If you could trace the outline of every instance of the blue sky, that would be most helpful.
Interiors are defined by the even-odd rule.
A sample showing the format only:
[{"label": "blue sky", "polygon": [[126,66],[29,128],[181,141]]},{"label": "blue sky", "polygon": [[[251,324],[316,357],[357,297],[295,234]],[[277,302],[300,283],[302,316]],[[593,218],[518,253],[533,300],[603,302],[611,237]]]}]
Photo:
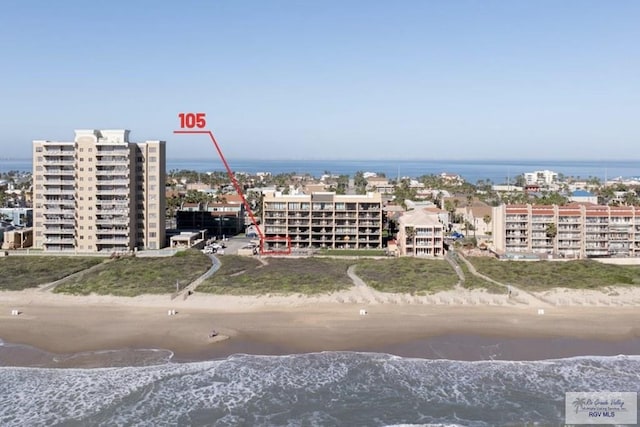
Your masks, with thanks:
[{"label": "blue sky", "polygon": [[200,158],[217,155],[206,137],[172,135],[180,112],[204,112],[227,157],[285,159],[521,159],[618,159],[639,158],[640,122],[640,2],[634,1],[279,1],[96,1],[8,1],[0,11],[0,157],[30,157],[32,139],[71,140],[75,128],[129,128],[133,140],[166,139],[170,158]]}]

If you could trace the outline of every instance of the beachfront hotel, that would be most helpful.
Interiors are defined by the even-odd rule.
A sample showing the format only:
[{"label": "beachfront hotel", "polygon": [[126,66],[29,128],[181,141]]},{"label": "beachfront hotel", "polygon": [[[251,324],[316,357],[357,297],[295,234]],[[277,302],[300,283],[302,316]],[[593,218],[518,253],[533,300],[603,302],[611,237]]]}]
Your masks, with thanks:
[{"label": "beachfront hotel", "polygon": [[33,140],[34,247],[49,251],[108,252],[128,251],[136,249],[158,249],[165,246],[165,141],[150,141],[135,143],[129,141],[129,130],[76,130],[73,142],[58,142],[42,140]]},{"label": "beachfront hotel", "polygon": [[265,193],[263,201],[262,220],[264,239],[264,251],[283,251],[287,243],[280,239],[290,238],[292,249],[382,249],[382,199],[380,193],[369,193],[365,195],[338,195],[332,192],[316,192],[306,195],[285,195],[280,192]]},{"label": "beachfront hotel", "polygon": [[574,203],[565,206],[549,205],[503,205],[493,208],[493,242],[496,253],[509,255],[523,253],[544,254],[566,258],[619,257],[640,257],[640,208],[632,206],[612,206]]}]

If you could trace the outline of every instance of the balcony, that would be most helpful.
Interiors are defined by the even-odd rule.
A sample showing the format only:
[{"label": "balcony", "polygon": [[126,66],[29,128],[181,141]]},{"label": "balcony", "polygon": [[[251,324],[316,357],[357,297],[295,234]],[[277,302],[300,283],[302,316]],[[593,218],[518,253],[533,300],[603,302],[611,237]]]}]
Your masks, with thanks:
[{"label": "balcony", "polygon": [[56,237],[52,236],[47,238],[46,239],[44,243],[46,245],[74,245],[75,243],[75,238],[73,237]]},{"label": "balcony", "polygon": [[96,191],[97,196],[98,195],[128,195],[130,190],[126,187],[114,187],[102,188],[98,187]]},{"label": "balcony", "polygon": [[123,224],[129,224],[130,220],[128,216],[117,216],[119,217],[103,218],[99,218],[94,221],[98,225],[107,225],[114,224],[114,225],[118,224],[122,225]]},{"label": "balcony", "polygon": [[69,155],[69,157],[54,158],[50,159],[45,158],[42,163],[46,166],[71,166],[75,165],[75,161],[73,157]]},{"label": "balcony", "polygon": [[129,229],[127,228],[122,228],[115,227],[111,228],[99,228],[95,231],[96,235],[108,235],[121,236],[123,235],[128,236],[129,234]]},{"label": "balcony", "polygon": [[47,169],[41,173],[45,176],[72,176],[76,173],[75,169]]},{"label": "balcony", "polygon": [[44,225],[52,225],[67,224],[71,224],[75,225],[75,218],[71,217],[65,217],[55,216],[53,217],[46,217],[43,222]]},{"label": "balcony", "polygon": [[[96,176],[125,176],[127,179],[129,176],[129,169],[127,168],[108,168],[106,169],[102,168],[97,168],[95,172]],[[119,178],[117,179],[121,179],[123,178]]]},{"label": "balcony", "polygon": [[109,236],[104,236],[106,237],[99,238],[96,242],[96,244],[101,245],[107,244],[126,245],[129,243],[129,239],[125,237]]},{"label": "balcony", "polygon": [[43,183],[43,185],[48,186],[53,185],[60,186],[62,185],[69,186],[73,187],[75,185],[75,181],[72,179],[46,179]]},{"label": "balcony", "polygon": [[57,215],[74,216],[75,214],[75,209],[65,209],[57,207],[53,207],[55,208],[47,208],[43,211],[43,215],[48,216],[53,215]]},{"label": "balcony", "polygon": [[129,158],[126,156],[106,156],[98,154],[96,159],[96,163],[98,166],[107,165],[121,165],[129,163]]}]

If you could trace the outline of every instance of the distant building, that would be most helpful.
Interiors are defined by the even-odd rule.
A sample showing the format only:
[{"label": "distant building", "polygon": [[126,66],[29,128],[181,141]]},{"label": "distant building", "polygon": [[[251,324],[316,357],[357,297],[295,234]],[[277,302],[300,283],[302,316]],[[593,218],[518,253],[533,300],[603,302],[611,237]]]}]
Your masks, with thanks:
[{"label": "distant building", "polygon": [[129,142],[129,130],[76,130],[74,141],[60,142],[40,140],[33,141],[34,246],[49,251],[111,252],[138,249],[159,249],[165,246],[165,141]]},{"label": "distant building", "polygon": [[450,185],[460,185],[464,184],[465,180],[460,175],[451,173],[443,172],[438,176],[445,182]]},{"label": "distant building", "polygon": [[176,213],[176,226],[178,230],[201,230],[206,229],[210,236],[227,237],[236,235],[244,231],[245,227],[245,213],[244,204],[240,203],[219,203],[215,202],[201,203],[189,203],[185,202],[181,208]]},{"label": "distant building", "polygon": [[532,185],[536,184],[542,186],[548,186],[556,182],[558,178],[558,173],[548,170],[544,170],[542,171],[537,171],[524,173],[524,177],[526,185]]},{"label": "distant building", "polygon": [[2,249],[6,249],[10,250],[30,248],[33,243],[33,228],[28,227],[26,228],[14,229],[5,231],[3,234],[2,245]]},{"label": "distant building", "polygon": [[33,224],[33,208],[0,208],[0,219],[11,223],[17,227],[31,227]]},{"label": "distant building", "polygon": [[572,192],[569,198],[570,201],[580,203],[587,203],[598,204],[598,197],[590,192],[583,190],[577,190]]}]

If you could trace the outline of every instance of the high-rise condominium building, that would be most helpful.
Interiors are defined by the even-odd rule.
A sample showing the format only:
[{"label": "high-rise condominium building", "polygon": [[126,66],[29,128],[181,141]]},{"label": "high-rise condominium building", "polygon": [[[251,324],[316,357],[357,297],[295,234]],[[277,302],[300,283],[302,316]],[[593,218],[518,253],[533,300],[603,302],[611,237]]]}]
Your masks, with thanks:
[{"label": "high-rise condominium building", "polygon": [[76,130],[74,142],[33,141],[34,246],[49,251],[103,252],[126,251],[134,249],[158,249],[165,246],[165,141],[129,142],[129,130]]}]

